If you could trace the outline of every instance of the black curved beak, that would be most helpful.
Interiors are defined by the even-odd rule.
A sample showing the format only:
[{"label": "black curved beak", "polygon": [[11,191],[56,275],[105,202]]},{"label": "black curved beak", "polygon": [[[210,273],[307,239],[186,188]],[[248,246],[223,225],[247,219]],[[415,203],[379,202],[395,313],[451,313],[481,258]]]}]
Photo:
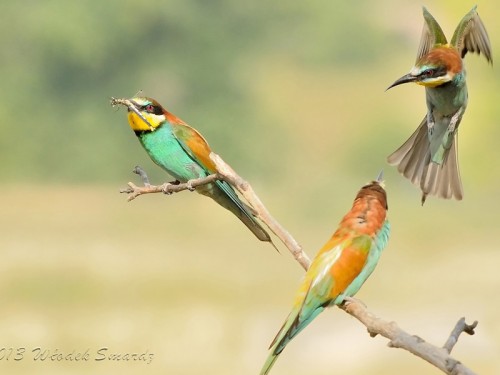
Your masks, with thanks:
[{"label": "black curved beak", "polygon": [[416,76],[414,76],[409,73],[408,73],[394,82],[394,83],[387,88],[386,91],[393,87],[397,86],[398,85],[410,82],[414,82],[416,81],[418,77]]}]

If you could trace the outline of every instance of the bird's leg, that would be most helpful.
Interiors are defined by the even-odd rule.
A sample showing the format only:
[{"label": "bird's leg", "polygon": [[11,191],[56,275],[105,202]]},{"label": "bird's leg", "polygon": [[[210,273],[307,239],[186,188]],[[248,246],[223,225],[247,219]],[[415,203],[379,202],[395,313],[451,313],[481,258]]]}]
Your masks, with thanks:
[{"label": "bird's leg", "polygon": [[435,123],[434,117],[432,113],[432,110],[428,110],[427,114],[427,118],[428,136],[431,137],[432,137]]},{"label": "bird's leg", "polygon": [[167,195],[171,195],[172,193],[173,192],[169,190],[169,186],[175,185],[179,185],[180,183],[180,181],[179,180],[175,180],[173,181],[164,183],[165,184],[161,185],[162,187],[162,192]]},{"label": "bird's leg", "polygon": [[450,118],[450,122],[442,140],[442,143],[445,148],[449,148],[451,144],[450,138],[452,140],[464,111],[464,107],[460,107],[454,115]]},{"label": "bird's leg", "polygon": [[192,186],[192,180],[188,180],[186,183],[187,189],[192,192],[195,191],[195,187]]},{"label": "bird's leg", "polygon": [[365,308],[367,307],[365,303],[362,301],[360,299],[348,296],[345,296],[343,300],[343,303],[359,303],[365,307]]},{"label": "bird's leg", "polygon": [[163,184],[162,183],[161,188],[162,192],[167,195],[171,195],[172,193],[169,189],[170,186],[174,184],[171,184],[173,183],[167,182]]},{"label": "bird's leg", "polygon": [[463,107],[460,107],[456,113],[451,117],[450,122],[447,129],[448,135],[450,134],[454,134],[455,130],[456,130],[456,126],[461,117],[463,113]]}]

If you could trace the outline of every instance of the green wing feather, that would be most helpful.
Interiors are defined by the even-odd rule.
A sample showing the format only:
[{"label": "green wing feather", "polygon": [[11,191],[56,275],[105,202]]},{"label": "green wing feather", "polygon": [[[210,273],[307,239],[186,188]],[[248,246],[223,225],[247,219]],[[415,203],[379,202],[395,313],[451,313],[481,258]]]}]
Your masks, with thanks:
[{"label": "green wing feather", "polygon": [[[207,142],[200,133],[188,125],[186,124],[172,124],[172,132],[178,142],[183,149],[190,157],[197,164],[205,171],[206,176],[215,172],[215,167],[209,156],[211,152]],[[232,187],[224,181],[216,180],[215,185],[222,190],[231,201],[253,222],[255,221],[251,208],[246,205],[241,201]],[[188,146],[190,142],[196,147],[196,150]]]},{"label": "green wing feather", "polygon": [[[271,351],[261,371],[261,375],[267,374],[287,344],[311,322],[328,306],[342,303],[346,296],[353,296],[360,288],[376,267],[382,251],[387,244],[390,230],[389,222],[385,221],[373,242],[370,236],[364,235],[344,239],[335,244],[332,249],[321,254],[314,260],[304,282],[308,289],[303,291],[304,295],[301,302],[296,301],[296,304],[280,329],[270,346]],[[329,271],[341,254],[342,250],[350,246],[356,246],[361,249],[369,248],[368,258],[361,272],[346,289],[342,294],[331,301],[331,292],[335,285],[335,281]]]},{"label": "green wing feather", "polygon": [[280,353],[291,339],[292,339],[310,323],[330,302],[329,297],[330,292],[334,285],[335,281],[329,272],[330,269],[341,254],[342,250],[350,243],[350,239],[339,242],[330,250],[321,254],[314,260],[305,276],[303,283],[303,288],[296,299],[295,305],[271,344],[272,352],[276,355]]},{"label": "green wing feather", "polygon": [[457,27],[451,41],[451,45],[456,47],[462,58],[469,52],[474,53],[474,52],[479,54],[483,53],[487,60],[492,64],[492,57],[490,40],[485,27],[477,12],[477,6],[474,6],[470,12],[466,14]]},{"label": "green wing feather", "polygon": [[419,46],[416,61],[420,60],[420,58],[428,53],[434,46],[447,44],[447,40],[445,35],[443,31],[440,26],[434,18],[424,6],[423,8],[423,15],[425,21]]}]

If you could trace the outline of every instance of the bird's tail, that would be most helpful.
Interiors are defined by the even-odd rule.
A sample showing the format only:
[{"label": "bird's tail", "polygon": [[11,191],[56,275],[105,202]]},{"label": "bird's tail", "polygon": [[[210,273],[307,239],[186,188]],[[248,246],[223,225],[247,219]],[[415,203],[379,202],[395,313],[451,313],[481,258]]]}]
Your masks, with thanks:
[{"label": "bird's tail", "polygon": [[212,198],[220,205],[230,211],[246,225],[259,240],[269,242],[276,248],[267,232],[257,221],[253,214],[253,209],[241,201],[231,186],[224,181],[217,181],[213,184],[204,185],[196,189],[200,193]]},{"label": "bird's tail", "polygon": [[428,137],[427,117],[424,119],[417,129],[404,144],[388,157],[388,163],[397,167],[398,171],[411,181],[415,185],[419,186],[422,192],[422,204],[424,203],[427,195],[432,195],[447,199],[454,198],[460,201],[463,197],[463,191],[458,164],[457,151],[457,143],[456,134],[442,164],[439,164],[431,161],[431,156],[430,143]]},{"label": "bird's tail", "polygon": [[260,375],[267,375],[271,369],[278,357],[281,353],[290,340],[301,330],[309,323],[302,325],[299,330],[299,317],[300,309],[294,309],[289,315],[283,324],[280,329],[271,343],[269,348],[270,352],[261,370]]},{"label": "bird's tail", "polygon": [[302,305],[296,306],[291,312],[287,318],[271,343],[269,348],[270,352],[261,370],[260,375],[267,375],[277,359],[288,343],[317,317],[325,308],[329,304],[327,304],[314,308],[314,309],[306,313],[302,310]]},{"label": "bird's tail", "polygon": [[280,354],[276,354],[273,352],[271,352],[267,358],[260,373],[260,375],[267,375],[271,369],[277,359],[279,355]]}]

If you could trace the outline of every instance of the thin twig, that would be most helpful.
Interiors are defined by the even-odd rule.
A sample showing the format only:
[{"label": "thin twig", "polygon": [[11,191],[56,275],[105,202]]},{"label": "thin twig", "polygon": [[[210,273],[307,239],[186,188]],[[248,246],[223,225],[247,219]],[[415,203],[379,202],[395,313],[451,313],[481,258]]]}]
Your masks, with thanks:
[{"label": "thin twig", "polygon": [[176,184],[168,182],[161,185],[152,185],[138,186],[131,182],[128,182],[128,188],[121,189],[119,193],[124,193],[129,194],[126,201],[130,201],[141,195],[155,193],[159,193],[170,194],[175,193],[186,190],[194,191],[196,187],[210,183],[215,181],[221,179],[220,175],[214,174],[203,178],[193,179],[185,183]]},{"label": "thin twig", "polygon": [[272,216],[254,191],[250,184],[239,176],[228,164],[224,162],[220,156],[212,152],[210,155],[210,159],[215,163],[217,171],[224,179],[227,182],[236,188],[243,196],[255,211],[257,217],[268,226],[271,231],[282,241],[289,250],[300,265],[306,270],[310,267],[310,260],[306,253],[303,251],[300,245],[290,234],[285,228],[281,226],[277,220]]},{"label": "thin twig", "polygon": [[149,179],[146,172],[145,172],[143,168],[138,165],[133,169],[133,173],[134,173],[140,176],[143,182],[144,186],[148,187],[151,186]]},{"label": "thin twig", "polygon": [[474,321],[471,325],[466,324],[464,316],[457,323],[455,327],[450,334],[450,335],[443,347],[450,354],[452,350],[456,344],[461,333],[464,332],[470,335],[474,335],[475,333],[474,329],[477,327],[478,321]]},{"label": "thin twig", "polygon": [[140,112],[132,101],[128,99],[124,99],[111,97],[110,101],[112,106],[114,107],[117,105],[121,105],[126,106],[129,110],[134,112],[138,116],[139,116],[144,123],[149,127],[151,131],[154,131],[156,128],[152,126],[149,122]]},{"label": "thin twig", "polygon": [[310,264],[310,260],[296,240],[273,218],[264,205],[253,190],[250,184],[237,175],[231,167],[220,158],[217,154],[211,153],[210,157],[216,165],[218,173],[210,175],[206,177],[190,180],[185,183],[174,184],[168,182],[161,185],[151,185],[146,173],[140,166],[136,166],[133,171],[140,176],[145,186],[137,186],[132,182],[128,182],[128,187],[120,190],[120,193],[124,193],[129,194],[126,201],[131,201],[140,195],[158,193],[172,194],[185,190],[193,191],[198,186],[210,183],[219,180],[224,180],[236,188],[245,198],[257,217],[265,223],[269,228],[284,244],[303,268],[307,270]]},{"label": "thin twig", "polygon": [[[451,351],[456,343],[461,332],[465,332],[469,334],[474,334],[474,329],[478,324],[467,325],[464,318],[460,319],[443,348],[438,347],[427,342],[418,336],[409,334],[403,330],[394,322],[389,322],[382,319],[369,312],[362,302],[352,298],[339,307],[361,322],[367,329],[370,336],[380,335],[390,340],[387,346],[403,349],[425,360],[449,375],[475,375],[475,373],[457,360],[450,356]],[[157,186],[152,185],[141,187],[129,182],[129,188],[120,191],[129,194],[129,201],[140,195],[152,193],[172,193],[187,190],[192,190],[198,186],[212,182],[218,179],[223,179],[237,189],[251,205],[257,217],[269,227],[282,241],[292,253],[301,266],[307,270],[310,263],[309,259],[295,239],[271,216],[261,201],[254,192],[250,184],[237,175],[232,168],[228,165],[217,155],[212,153],[210,157],[216,165],[218,173],[202,178],[178,184],[167,183]],[[139,174],[144,182],[148,181],[146,173],[141,169],[136,167],[135,173]]]}]

